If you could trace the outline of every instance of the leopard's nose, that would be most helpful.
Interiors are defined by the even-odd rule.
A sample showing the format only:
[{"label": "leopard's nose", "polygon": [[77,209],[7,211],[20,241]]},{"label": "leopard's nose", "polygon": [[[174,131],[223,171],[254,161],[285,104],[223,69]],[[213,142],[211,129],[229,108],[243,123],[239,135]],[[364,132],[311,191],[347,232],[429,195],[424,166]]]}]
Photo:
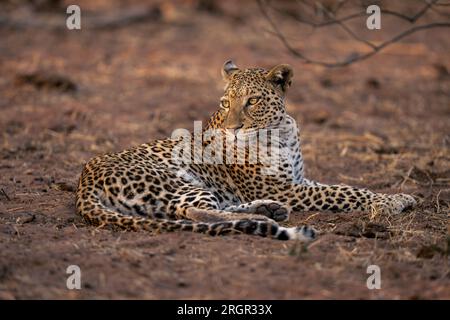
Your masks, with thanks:
[{"label": "leopard's nose", "polygon": [[234,130],[239,129],[243,127],[243,124],[239,117],[235,116],[230,116],[225,120],[223,128],[230,129]]}]

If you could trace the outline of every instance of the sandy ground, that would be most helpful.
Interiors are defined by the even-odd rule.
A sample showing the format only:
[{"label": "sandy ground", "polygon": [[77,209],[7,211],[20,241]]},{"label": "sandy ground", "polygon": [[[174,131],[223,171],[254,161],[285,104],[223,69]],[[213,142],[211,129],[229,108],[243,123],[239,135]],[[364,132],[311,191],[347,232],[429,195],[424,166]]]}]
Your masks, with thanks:
[{"label": "sandy ground", "polygon": [[[155,17],[142,22],[107,28],[84,28],[80,31],[69,31],[63,28],[0,26],[0,299],[144,298],[149,299],[307,299],[316,298],[411,299],[450,298],[448,215],[450,200],[450,74],[450,45],[448,29],[435,29],[415,34],[366,61],[339,69],[329,69],[304,63],[288,54],[278,40],[263,30],[268,27],[253,3],[242,6],[236,2],[227,2],[227,6],[218,10],[196,9],[192,6],[155,5]],[[215,237],[186,233],[151,235],[144,232],[121,232],[99,229],[86,225],[74,211],[74,191],[83,163],[97,154],[115,151],[168,135],[176,128],[193,129],[193,120],[205,120],[217,108],[223,85],[220,74],[221,64],[230,57],[241,67],[258,66],[269,67],[279,63],[290,63],[295,69],[294,83],[288,95],[288,110],[301,125],[307,176],[325,183],[346,183],[382,192],[403,192],[413,194],[420,203],[416,209],[397,216],[369,216],[363,213],[341,214],[306,212],[293,214],[289,226],[307,222],[325,233],[308,246],[242,235]],[[300,32],[296,23],[289,20],[279,22],[307,53],[319,58],[334,59],[361,48],[335,28]],[[103,2],[78,1],[86,17],[105,14],[109,10],[126,10],[141,3],[110,2],[112,9]],[[77,264],[82,269],[82,290],[67,290],[66,267]],[[366,285],[368,265],[378,265],[381,270],[381,290],[369,290]],[[409,25],[386,19],[382,30],[388,34]],[[27,14],[22,8],[2,4],[15,19]],[[380,40],[382,34],[363,31],[372,40]],[[37,16],[54,17],[57,13],[41,10]],[[45,22],[60,21],[48,18]]]}]

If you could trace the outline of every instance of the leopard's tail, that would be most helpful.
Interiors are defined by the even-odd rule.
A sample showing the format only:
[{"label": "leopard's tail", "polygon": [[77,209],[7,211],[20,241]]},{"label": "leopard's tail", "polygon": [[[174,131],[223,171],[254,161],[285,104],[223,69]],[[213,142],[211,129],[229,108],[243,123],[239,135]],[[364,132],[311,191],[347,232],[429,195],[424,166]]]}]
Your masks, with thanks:
[{"label": "leopard's tail", "polygon": [[277,223],[269,221],[258,221],[246,219],[214,222],[197,222],[189,220],[179,220],[157,219],[127,215],[113,210],[102,204],[101,201],[96,201],[89,197],[85,199],[81,197],[77,197],[77,212],[88,222],[96,226],[109,226],[116,227],[127,230],[144,230],[160,232],[183,231],[187,231],[207,234],[213,236],[237,233],[252,234],[282,240],[290,240],[294,239],[304,241],[311,241],[315,236],[315,231],[311,228],[305,226],[289,228],[281,227]]}]

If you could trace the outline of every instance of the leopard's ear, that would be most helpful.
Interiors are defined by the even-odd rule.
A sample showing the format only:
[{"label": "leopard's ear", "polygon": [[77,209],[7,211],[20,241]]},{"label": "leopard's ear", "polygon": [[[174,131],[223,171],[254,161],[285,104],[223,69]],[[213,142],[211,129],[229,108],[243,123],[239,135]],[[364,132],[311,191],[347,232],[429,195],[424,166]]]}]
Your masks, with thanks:
[{"label": "leopard's ear", "polygon": [[235,72],[239,70],[239,68],[234,64],[232,60],[228,60],[223,64],[222,71],[222,76],[224,80],[228,81],[231,75]]},{"label": "leopard's ear", "polygon": [[281,64],[274,67],[270,70],[266,76],[266,80],[270,81],[275,87],[282,91],[282,93],[286,93],[287,89],[288,89],[292,82],[293,72],[293,70],[291,66],[287,64]]}]

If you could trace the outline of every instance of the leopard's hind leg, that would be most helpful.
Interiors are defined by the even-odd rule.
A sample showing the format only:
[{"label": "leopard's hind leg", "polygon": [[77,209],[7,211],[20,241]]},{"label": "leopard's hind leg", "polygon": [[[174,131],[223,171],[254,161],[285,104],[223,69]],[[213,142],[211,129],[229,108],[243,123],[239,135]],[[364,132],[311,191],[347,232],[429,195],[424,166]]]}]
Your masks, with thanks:
[{"label": "leopard's hind leg", "polygon": [[256,201],[246,207],[241,207],[249,210],[243,212],[238,210],[239,206],[235,207],[230,206],[224,209],[219,209],[220,205],[212,193],[206,190],[202,190],[201,192],[197,192],[197,197],[185,198],[181,201],[175,203],[177,219],[188,219],[197,222],[213,223],[211,224],[230,222],[232,223],[229,229],[239,233],[251,234],[283,240],[296,239],[307,241],[312,240],[316,234],[315,230],[307,226],[288,228],[281,226],[271,218],[274,214],[265,212],[259,213],[246,213],[252,212],[254,208],[264,205],[264,206],[273,205],[274,212],[281,207],[274,201]]},{"label": "leopard's hind leg", "polygon": [[[109,226],[127,230],[140,230],[169,232],[176,231],[187,231],[207,234],[213,236],[230,234],[231,233],[240,233],[257,235],[265,237],[269,237],[280,240],[295,240],[307,241],[312,240],[315,236],[314,230],[305,226],[300,227],[288,228],[281,227],[275,222],[267,218],[264,220],[256,220],[254,215],[226,213],[212,210],[190,207],[182,210],[184,214],[179,214],[192,220],[182,219],[173,220],[163,219],[156,219],[145,217],[139,217],[120,213],[104,205],[100,200],[93,197],[77,198],[77,205],[78,213],[87,221],[92,224],[100,227]],[[265,217],[257,216],[261,219]]]}]

